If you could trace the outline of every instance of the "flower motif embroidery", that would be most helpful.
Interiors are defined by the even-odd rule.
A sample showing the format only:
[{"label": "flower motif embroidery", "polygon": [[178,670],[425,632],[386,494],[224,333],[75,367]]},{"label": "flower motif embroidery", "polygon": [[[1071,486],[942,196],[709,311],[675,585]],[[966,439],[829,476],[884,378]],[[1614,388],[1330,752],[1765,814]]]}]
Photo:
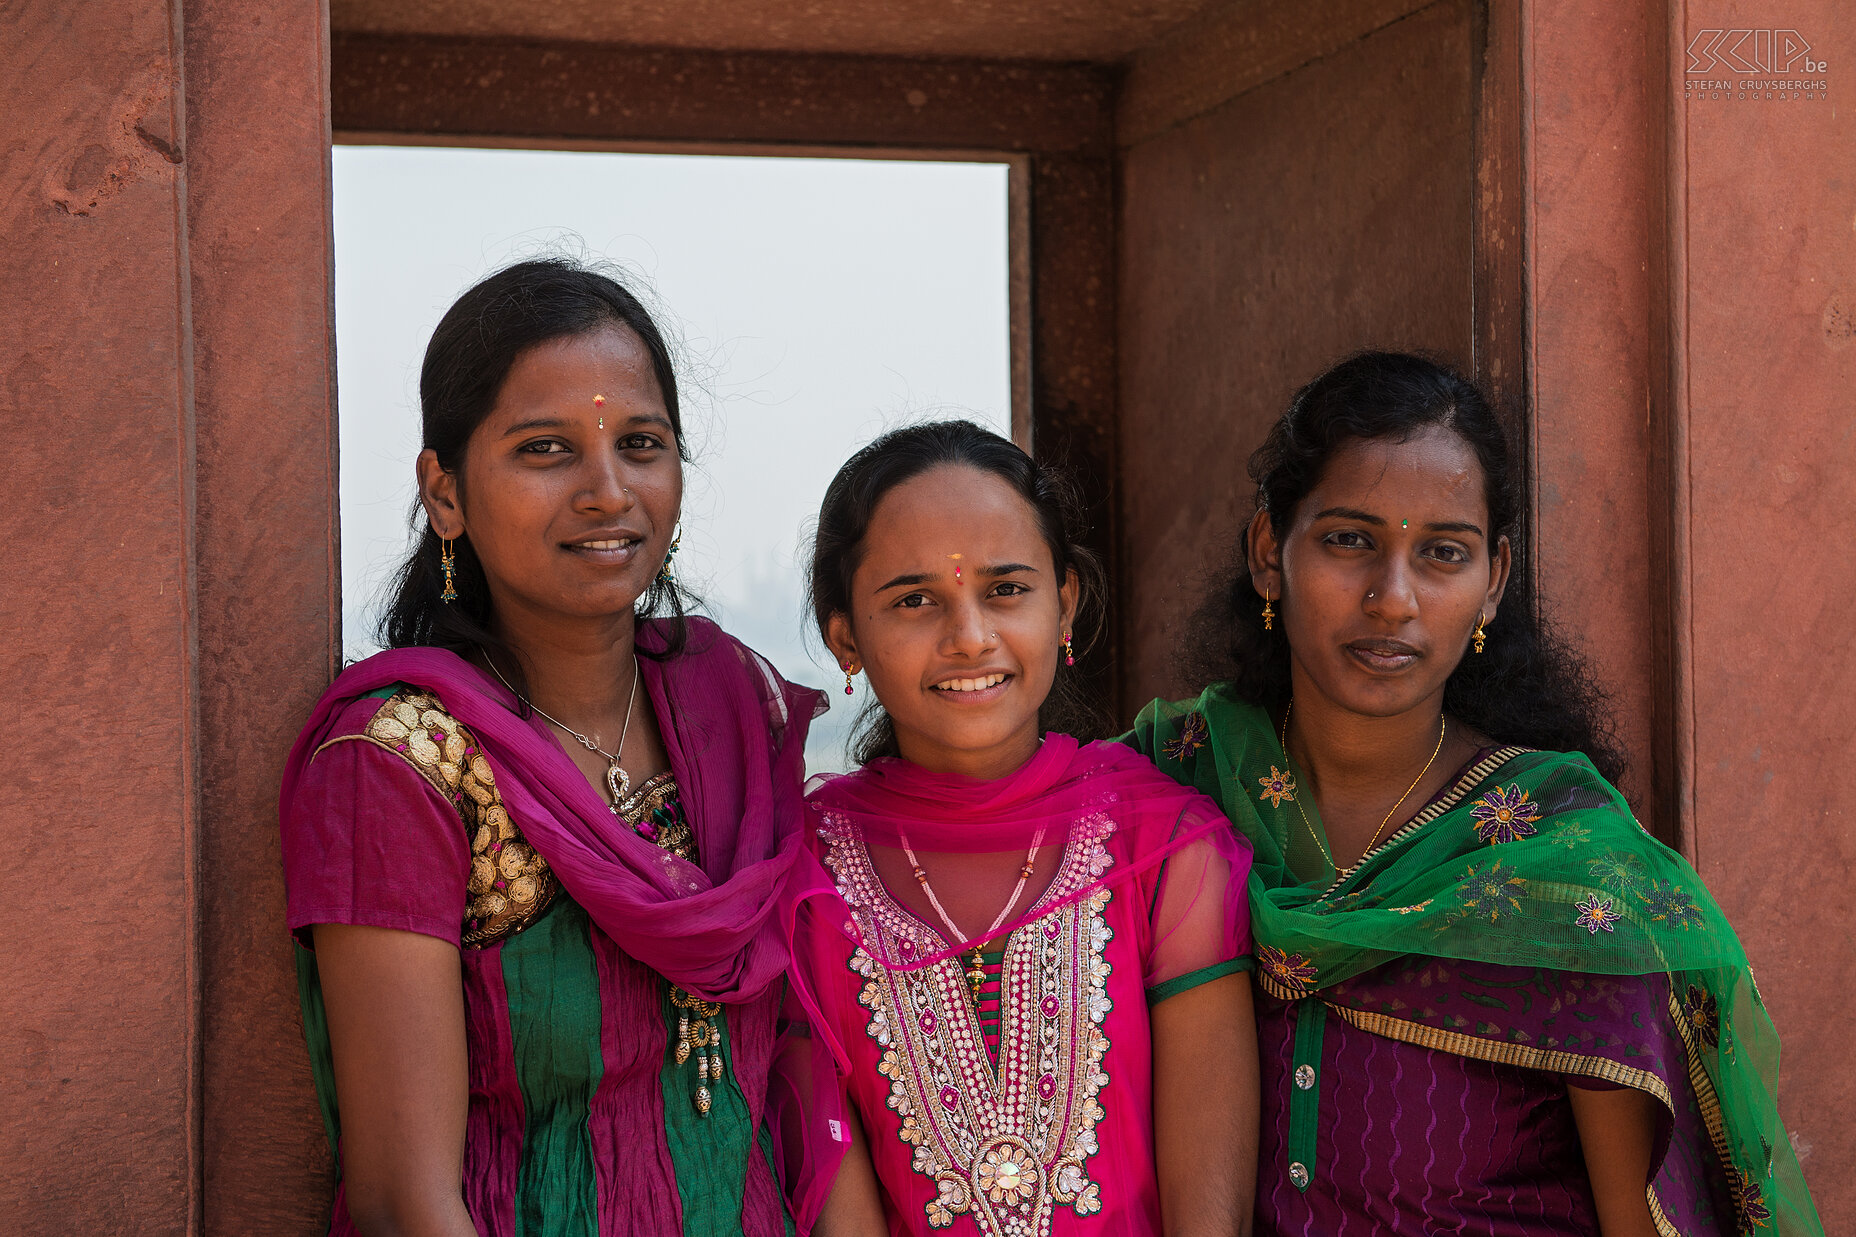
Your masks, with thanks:
[{"label": "flower motif embroidery", "polygon": [[957,1178],[943,1174],[936,1180],[937,1196],[925,1206],[925,1214],[931,1228],[945,1228],[952,1225],[956,1214],[966,1212],[970,1204],[966,1189]]},{"label": "flower motif embroidery", "polygon": [[1208,728],[1203,715],[1195,711],[1187,717],[1180,734],[1176,739],[1163,743],[1162,748],[1163,755],[1183,763],[1206,743],[1208,736]]},{"label": "flower motif embroidery", "polygon": [[1553,829],[1551,839],[1554,844],[1575,850],[1582,848],[1592,840],[1592,834],[1589,828],[1582,824],[1571,822]]},{"label": "flower motif embroidery", "polygon": [[1470,868],[1458,888],[1465,914],[1480,918],[1486,917],[1491,924],[1497,922],[1503,914],[1522,910],[1518,896],[1524,891],[1527,881],[1513,869],[1505,869],[1501,861],[1497,860],[1486,869]]},{"label": "flower motif embroidery", "polygon": [[1601,929],[1608,933],[1613,932],[1615,924],[1620,918],[1614,909],[1614,900],[1603,898],[1594,893],[1587,900],[1574,904],[1579,912],[1575,921],[1577,926],[1586,928],[1591,935],[1596,935]]},{"label": "flower motif embroidery", "polygon": [[1681,1004],[1683,1018],[1708,1047],[1713,1048],[1719,1046],[1720,1034],[1717,1002],[1711,993],[1695,985],[1689,985],[1686,989]]},{"label": "flower motif embroidery", "polygon": [[1308,958],[1300,953],[1289,953],[1273,946],[1259,945],[1258,950],[1258,961],[1269,976],[1282,986],[1296,992],[1306,992],[1312,990],[1317,971]]},{"label": "flower motif embroidery", "polygon": [[1037,1191],[1041,1176],[1029,1153],[1022,1148],[1008,1143],[992,1147],[985,1153],[976,1169],[979,1187],[995,1205],[1014,1206],[1029,1201]]},{"label": "flower motif embroidery", "polygon": [[1296,784],[1290,772],[1277,769],[1272,762],[1270,775],[1257,780],[1263,788],[1258,796],[1259,801],[1268,800],[1275,806],[1279,807],[1282,801],[1295,801]]},{"label": "flower motif embroidery", "polygon": [[1471,808],[1471,815],[1479,822],[1475,827],[1478,838],[1485,843],[1508,843],[1536,834],[1538,830],[1534,822],[1538,820],[1540,812],[1538,804],[1531,802],[1528,793],[1512,783],[1505,792],[1499,786],[1488,793]]},{"label": "flower motif embroidery", "polygon": [[1647,874],[1642,860],[1631,852],[1608,851],[1598,858],[1589,861],[1588,868],[1592,879],[1614,892],[1621,893],[1635,892],[1644,882]]},{"label": "flower motif embroidery", "polygon": [[1700,908],[1686,891],[1669,882],[1657,881],[1639,893],[1650,918],[1673,927],[1687,928],[1702,923]]},{"label": "flower motif embroidery", "polygon": [[1751,1175],[1736,1167],[1731,1169],[1730,1187],[1739,1215],[1738,1231],[1743,1234],[1751,1234],[1758,1228],[1768,1227],[1771,1220],[1771,1213],[1763,1198],[1763,1187]]}]

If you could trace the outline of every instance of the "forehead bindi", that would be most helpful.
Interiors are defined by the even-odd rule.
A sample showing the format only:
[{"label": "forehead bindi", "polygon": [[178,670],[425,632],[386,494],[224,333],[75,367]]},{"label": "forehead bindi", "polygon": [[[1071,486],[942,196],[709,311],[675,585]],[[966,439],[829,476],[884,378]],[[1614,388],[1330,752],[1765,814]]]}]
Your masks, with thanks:
[{"label": "forehead bindi", "polygon": [[1306,518],[1330,508],[1346,508],[1375,514],[1391,524],[1471,523],[1485,528],[1488,517],[1484,476],[1474,449],[1459,435],[1441,427],[1428,427],[1404,442],[1386,439],[1353,440],[1336,449],[1316,486],[1301,505]]},{"label": "forehead bindi", "polygon": [[[654,412],[662,416],[664,406],[649,351],[635,333],[618,325],[606,325],[587,333],[547,341],[524,350],[511,367],[499,392],[493,417],[528,417],[544,411],[566,414],[621,415],[631,412]],[[604,396],[604,404],[595,406],[594,396]]]},{"label": "forehead bindi", "polygon": [[952,579],[955,565],[961,565],[965,579],[991,565],[1016,562],[1050,570],[1051,557],[1032,507],[1000,477],[962,465],[943,465],[895,486],[878,502],[865,536],[858,577],[883,580],[904,573]]}]

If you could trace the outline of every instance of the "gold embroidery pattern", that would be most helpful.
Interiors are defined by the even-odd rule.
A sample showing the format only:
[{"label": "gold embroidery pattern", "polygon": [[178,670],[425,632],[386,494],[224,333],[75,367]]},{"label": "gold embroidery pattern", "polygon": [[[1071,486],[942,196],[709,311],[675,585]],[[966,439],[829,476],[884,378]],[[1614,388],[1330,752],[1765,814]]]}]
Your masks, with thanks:
[{"label": "gold embroidery pattern", "polygon": [[[879,1070],[891,1083],[887,1104],[900,1118],[899,1139],[913,1148],[911,1169],[932,1181],[937,1194],[923,1209],[930,1228],[949,1228],[958,1215],[970,1215],[986,1237],[1047,1237],[1056,1207],[1068,1206],[1080,1218],[1102,1210],[1100,1185],[1089,1178],[1087,1161],[1100,1150],[1095,1129],[1105,1114],[1098,1095],[1109,1079],[1102,1062],[1110,1043],[1102,1027],[1111,1008],[1106,948],[1113,934],[1104,917],[1112,892],[1103,889],[1034,919],[1008,936],[1001,975],[999,1048],[996,1069],[987,1049],[959,958],[916,969],[889,970],[861,946],[852,954],[851,969],[863,979],[859,1000],[870,1012],[867,1031],[882,1053]],[[881,884],[861,841],[844,819],[825,814],[828,861],[863,939],[887,955],[909,960],[946,948],[940,936],[896,904]],[[1103,844],[1115,825],[1100,812],[1079,823],[1042,906],[1059,901],[1097,879],[1113,862]]]},{"label": "gold embroidery pattern", "polygon": [[388,698],[360,734],[341,736],[322,746],[350,739],[371,742],[401,756],[456,808],[470,841],[472,857],[462,935],[465,948],[485,948],[521,930],[547,910],[560,886],[557,877],[521,834],[503,804],[491,767],[472,733],[444,710],[435,696],[404,687]]}]

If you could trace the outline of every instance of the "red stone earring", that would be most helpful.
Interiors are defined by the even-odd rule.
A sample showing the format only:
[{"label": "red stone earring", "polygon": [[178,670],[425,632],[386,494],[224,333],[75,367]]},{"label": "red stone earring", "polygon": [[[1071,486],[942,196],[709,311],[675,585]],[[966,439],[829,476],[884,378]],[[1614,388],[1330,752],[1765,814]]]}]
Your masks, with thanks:
[{"label": "red stone earring", "polygon": [[844,695],[854,695],[853,666],[848,660],[841,663],[841,668],[845,674],[845,680]]},{"label": "red stone earring", "polygon": [[1067,630],[1062,637],[1061,643],[1064,654],[1064,665],[1074,667],[1075,661],[1073,653],[1072,636]]}]

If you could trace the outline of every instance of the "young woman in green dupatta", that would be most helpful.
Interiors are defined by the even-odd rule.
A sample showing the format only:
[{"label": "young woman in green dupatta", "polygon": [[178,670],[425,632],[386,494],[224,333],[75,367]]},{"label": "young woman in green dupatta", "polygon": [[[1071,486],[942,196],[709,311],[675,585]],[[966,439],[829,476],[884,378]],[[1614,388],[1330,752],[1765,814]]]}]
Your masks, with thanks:
[{"label": "young woman in green dupatta", "polygon": [[1152,704],[1129,739],[1168,773],[1214,798],[1256,848],[1251,888],[1264,1111],[1256,1212],[1259,1234],[1474,1232],[1508,1234],[1822,1234],[1775,1102],[1778,1041],[1737,938],[1691,866],[1641,829],[1612,781],[1620,769],[1590,683],[1519,593],[1517,480],[1503,429],[1474,385],[1417,356],[1360,354],[1302,389],[1249,466],[1259,494],[1234,577],[1201,617],[1212,685],[1196,701]]}]

